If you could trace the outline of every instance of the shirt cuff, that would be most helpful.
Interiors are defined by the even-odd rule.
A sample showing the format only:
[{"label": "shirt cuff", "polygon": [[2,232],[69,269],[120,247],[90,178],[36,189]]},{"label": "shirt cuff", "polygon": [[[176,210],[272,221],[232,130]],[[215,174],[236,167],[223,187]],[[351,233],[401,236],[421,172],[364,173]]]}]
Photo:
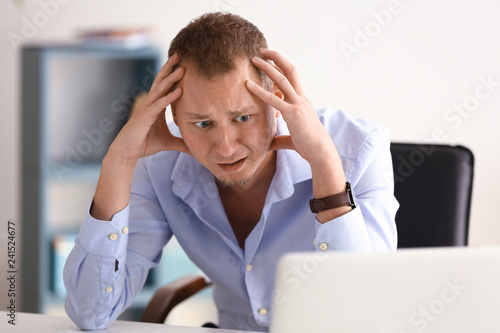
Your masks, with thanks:
[{"label": "shirt cuff", "polygon": [[335,219],[322,224],[316,220],[316,233],[315,246],[318,251],[325,251],[329,250],[338,251],[367,252],[372,252],[371,243],[360,207],[359,206],[351,211]]},{"label": "shirt cuff", "polygon": [[84,250],[90,254],[103,257],[118,257],[120,253],[126,252],[128,240],[129,204],[124,209],[113,215],[111,221],[104,221],[93,218],[90,214],[90,207],[81,226],[79,234],[76,239],[76,243],[80,245]]}]

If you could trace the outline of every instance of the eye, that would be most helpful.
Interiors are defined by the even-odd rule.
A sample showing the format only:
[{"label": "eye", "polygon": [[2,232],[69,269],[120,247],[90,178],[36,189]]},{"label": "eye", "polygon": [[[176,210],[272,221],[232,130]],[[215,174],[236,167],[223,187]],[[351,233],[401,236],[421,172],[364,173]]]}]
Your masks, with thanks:
[{"label": "eye", "polygon": [[238,122],[243,122],[241,123],[248,121],[250,117],[250,115],[244,115],[240,116],[235,117],[235,120]]},{"label": "eye", "polygon": [[202,128],[208,128],[206,127],[210,126],[211,122],[209,121],[202,121],[194,123],[197,127]]}]

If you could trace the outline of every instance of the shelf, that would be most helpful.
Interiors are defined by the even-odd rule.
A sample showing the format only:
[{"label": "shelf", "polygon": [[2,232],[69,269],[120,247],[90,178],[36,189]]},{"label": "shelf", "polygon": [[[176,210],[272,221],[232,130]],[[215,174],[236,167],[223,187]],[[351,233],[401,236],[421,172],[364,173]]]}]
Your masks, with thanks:
[{"label": "shelf", "polygon": [[99,176],[102,160],[114,138],[126,121],[135,96],[139,92],[149,90],[156,74],[162,64],[161,52],[155,47],[131,49],[88,47],[72,45],[29,45],[23,47],[21,54],[22,74],[22,225],[22,274],[20,283],[23,290],[21,311],[39,313],[60,309],[64,302],[64,290],[61,277],[62,267],[71,245],[71,241],[54,248],[54,238],[69,238],[77,232],[92,199]]}]

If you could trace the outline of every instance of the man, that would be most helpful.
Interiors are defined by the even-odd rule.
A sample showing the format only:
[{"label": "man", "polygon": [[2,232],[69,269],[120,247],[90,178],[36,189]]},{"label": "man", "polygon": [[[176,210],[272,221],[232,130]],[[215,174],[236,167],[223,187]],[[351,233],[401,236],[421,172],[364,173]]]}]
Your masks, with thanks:
[{"label": "man", "polygon": [[[281,255],[290,251],[388,251],[396,248],[396,232],[394,218],[398,205],[393,196],[393,185],[386,175],[392,173],[388,131],[370,122],[353,118],[340,111],[328,109],[316,111],[305,95],[295,68],[280,54],[268,49],[263,35],[254,25],[236,15],[215,13],[205,15],[193,21],[176,36],[170,47],[168,60],[157,76],[146,98],[115,139],[103,160],[100,178],[92,204],[65,267],[65,281],[68,293],[66,307],[68,315],[83,329],[107,328],[132,301],[144,284],[149,269],[159,263],[163,246],[174,235],[190,258],[212,280],[214,299],[219,311],[219,325],[224,328],[266,331],[270,321],[275,264]],[[175,125],[167,127],[164,116],[167,105],[171,105]]]}]

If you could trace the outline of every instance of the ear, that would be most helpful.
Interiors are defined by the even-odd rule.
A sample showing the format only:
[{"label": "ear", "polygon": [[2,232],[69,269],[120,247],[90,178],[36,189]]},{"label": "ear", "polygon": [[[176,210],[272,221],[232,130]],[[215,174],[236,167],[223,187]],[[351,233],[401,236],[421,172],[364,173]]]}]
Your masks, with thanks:
[{"label": "ear", "polygon": [[[274,82],[272,88],[272,93],[276,96],[283,100],[284,100],[284,95],[280,90]],[[281,116],[281,112],[279,110],[275,109],[276,113],[276,118],[279,118]]]},{"label": "ear", "polygon": [[271,89],[271,92],[278,97],[283,100],[284,98],[284,94],[283,94],[275,83],[273,83],[273,85]]}]

